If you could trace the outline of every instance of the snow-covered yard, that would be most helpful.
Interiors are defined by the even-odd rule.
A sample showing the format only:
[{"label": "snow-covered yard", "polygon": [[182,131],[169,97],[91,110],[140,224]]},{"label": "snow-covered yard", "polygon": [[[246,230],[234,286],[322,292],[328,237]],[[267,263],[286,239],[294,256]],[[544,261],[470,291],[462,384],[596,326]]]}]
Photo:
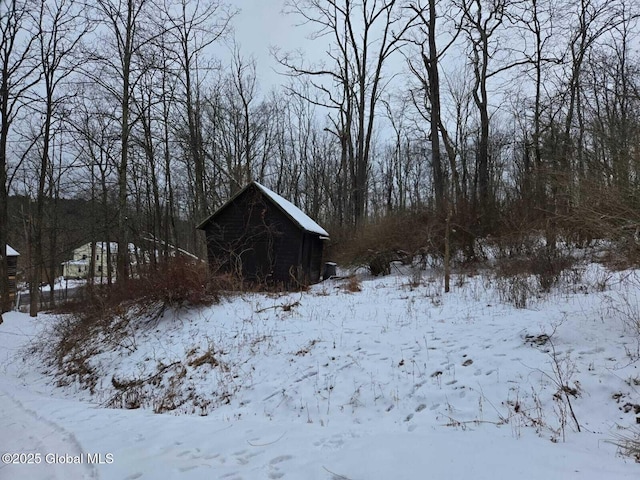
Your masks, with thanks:
[{"label": "snow-covered yard", "polygon": [[[114,479],[430,479],[639,479],[640,465],[621,455],[611,440],[629,433],[640,414],[640,379],[638,335],[627,325],[638,305],[636,283],[620,283],[630,272],[612,273],[592,264],[564,281],[543,298],[528,297],[527,308],[515,308],[513,300],[521,293],[486,275],[456,277],[450,294],[442,294],[441,278],[424,273],[363,279],[360,291],[348,292],[342,279],[313,286],[309,292],[282,295],[250,294],[228,298],[209,308],[165,312],[161,318],[126,317],[125,336],[101,337],[91,345],[95,353],[86,359],[84,381],[94,392],[57,373],[41,359],[44,334],[61,321],[50,315],[34,320],[19,312],[5,315],[0,334],[0,453],[33,454],[9,459],[41,461],[35,465],[0,464],[0,479],[89,478]],[[78,464],[62,464],[62,460],[82,461]]]}]

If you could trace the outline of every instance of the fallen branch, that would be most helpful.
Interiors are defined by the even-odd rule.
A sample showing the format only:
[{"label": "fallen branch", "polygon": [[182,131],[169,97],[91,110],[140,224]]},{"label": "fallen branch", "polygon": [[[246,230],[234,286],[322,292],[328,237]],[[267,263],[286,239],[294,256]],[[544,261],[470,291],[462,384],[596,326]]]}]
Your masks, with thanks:
[{"label": "fallen branch", "polygon": [[296,301],[290,304],[276,305],[268,307],[263,308],[256,311],[256,313],[261,313],[270,309],[274,309],[281,308],[285,311],[290,311],[295,307],[300,306],[300,301]]}]

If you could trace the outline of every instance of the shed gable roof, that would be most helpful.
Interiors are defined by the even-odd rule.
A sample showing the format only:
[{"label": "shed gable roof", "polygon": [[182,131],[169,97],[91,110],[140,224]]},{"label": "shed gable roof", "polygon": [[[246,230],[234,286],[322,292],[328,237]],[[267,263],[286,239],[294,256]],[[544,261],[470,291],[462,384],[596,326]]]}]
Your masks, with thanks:
[{"label": "shed gable roof", "polygon": [[247,190],[251,185],[255,185],[263,194],[267,198],[281,211],[297,225],[302,229],[309,232],[317,234],[328,238],[329,234],[325,230],[295,205],[266,187],[254,181],[246,186],[209,217],[196,227],[201,230],[222,211],[228,207],[233,201]]},{"label": "shed gable roof", "polygon": [[17,251],[7,244],[6,245],[6,255],[9,256],[19,256],[19,254]]}]

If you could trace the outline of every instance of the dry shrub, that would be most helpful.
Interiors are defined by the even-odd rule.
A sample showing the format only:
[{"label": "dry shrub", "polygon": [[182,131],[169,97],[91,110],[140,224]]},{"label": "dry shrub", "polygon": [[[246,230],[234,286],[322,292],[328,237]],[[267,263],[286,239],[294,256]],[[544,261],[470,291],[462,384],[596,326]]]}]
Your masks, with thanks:
[{"label": "dry shrub", "polygon": [[615,435],[613,441],[610,441],[619,448],[621,454],[633,458],[638,463],[640,463],[640,429],[636,429],[627,434],[623,434]]},{"label": "dry shrub", "polygon": [[528,234],[518,233],[492,239],[496,255],[494,268],[497,292],[501,301],[511,304],[518,308],[526,308],[530,303],[532,299],[538,298],[541,293],[547,293],[563,279],[563,272],[573,266],[575,260],[558,248],[550,248],[546,246],[541,234]]},{"label": "dry shrub", "polygon": [[138,277],[121,284],[115,283],[111,287],[94,285],[86,288],[81,299],[64,305],[58,312],[66,314],[51,333],[43,352],[47,359],[58,371],[60,384],[67,384],[76,381],[82,386],[91,390],[95,387],[96,375],[91,367],[90,358],[102,350],[122,348],[129,351],[136,350],[136,329],[142,324],[159,319],[167,308],[208,305],[219,301],[221,292],[234,287],[233,279],[222,276],[210,277],[206,264],[188,260],[178,257],[154,270],[141,270]]},{"label": "dry shrub", "polygon": [[520,242],[506,243],[499,244],[497,249],[499,253],[496,259],[495,271],[498,277],[516,280],[531,275],[537,278],[540,291],[547,292],[559,281],[563,272],[574,264],[575,260],[556,248],[550,248],[540,243],[536,243],[531,240],[527,241],[523,238]]},{"label": "dry shrub", "polygon": [[585,179],[581,181],[580,202],[573,206],[569,212],[559,218],[558,222],[566,233],[566,237],[574,240],[576,245],[581,246],[591,245],[594,239],[607,241],[606,256],[602,259],[604,263],[611,268],[619,270],[640,266],[640,198],[632,181],[628,186],[616,185],[603,185],[594,180]]},{"label": "dry shrub", "polygon": [[83,292],[72,300],[59,305],[54,312],[59,313],[91,317],[93,313],[107,311],[111,312],[127,305],[136,304],[139,308],[151,305],[160,305],[164,308],[173,307],[210,305],[219,301],[222,292],[240,290],[240,282],[231,275],[211,275],[206,263],[178,257],[162,264],[138,268],[137,277],[128,279],[124,284],[116,282],[112,285],[96,285],[84,287]]},{"label": "dry shrub", "polygon": [[[382,218],[365,223],[358,227],[335,226],[329,229],[332,233],[332,241],[327,253],[330,258],[343,265],[365,265],[370,267],[370,260],[376,261],[384,255],[394,260],[411,261],[418,253],[424,253],[426,249],[433,248],[434,225],[429,223],[427,215],[411,213],[398,213],[388,215]],[[384,273],[385,268],[379,268],[377,273]]]},{"label": "dry shrub", "polygon": [[159,270],[150,270],[141,274],[140,278],[128,281],[127,291],[132,293],[135,297],[153,302],[161,302],[167,306],[179,306],[188,305],[195,306],[212,304],[219,301],[219,292],[221,288],[232,286],[231,279],[226,276],[210,277],[207,263],[196,261],[189,261],[179,258],[170,260],[166,265],[161,265]]},{"label": "dry shrub", "polygon": [[558,282],[563,271],[572,266],[573,260],[568,256],[561,253],[556,249],[551,250],[546,248],[537,252],[530,260],[531,272],[538,277],[540,287],[543,292],[549,292],[552,287]]},{"label": "dry shrub", "polygon": [[[423,269],[429,266],[440,266],[443,261],[445,249],[446,218],[427,209],[413,212],[392,212],[380,218],[365,220],[359,227],[343,226],[328,226],[333,235],[327,254],[335,261],[343,265],[368,267],[374,275],[389,273],[388,262],[399,261],[405,264],[419,264]],[[449,241],[451,259],[460,259],[462,264],[470,264],[478,260],[477,244],[474,230],[477,219],[472,218],[467,212],[455,213],[449,223],[450,229]],[[381,258],[385,265],[378,264]]]},{"label": "dry shrub", "polygon": [[359,278],[355,275],[351,275],[353,276],[348,277],[346,282],[343,286],[344,289],[349,292],[354,293],[362,291],[361,284]]},{"label": "dry shrub", "polygon": [[526,308],[532,298],[534,298],[536,294],[535,288],[530,284],[532,283],[529,276],[524,275],[515,275],[508,277],[498,277],[496,281],[496,285],[498,296],[502,302],[510,304],[517,308],[522,309]]}]

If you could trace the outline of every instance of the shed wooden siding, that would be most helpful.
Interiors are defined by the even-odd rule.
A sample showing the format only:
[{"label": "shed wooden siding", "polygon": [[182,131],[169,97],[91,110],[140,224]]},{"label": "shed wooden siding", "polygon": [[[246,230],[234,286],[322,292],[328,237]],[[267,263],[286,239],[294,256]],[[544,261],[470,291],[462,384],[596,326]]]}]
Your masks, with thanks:
[{"label": "shed wooden siding", "polygon": [[254,187],[250,186],[246,192],[229,205],[216,216],[215,222],[210,222],[206,227],[209,261],[213,264],[221,260],[223,270],[234,271],[236,256],[241,258],[242,275],[247,279],[261,281],[269,279],[285,282],[291,281],[291,272],[299,263],[298,246],[295,239],[301,234],[299,228],[272,204]]},{"label": "shed wooden siding", "polygon": [[13,256],[7,255],[8,271],[9,288],[10,298],[15,298],[16,288],[17,263],[17,256]]},{"label": "shed wooden siding", "polygon": [[9,294],[12,298],[16,293],[16,276],[18,269],[18,257],[7,257],[7,262],[9,265],[9,271],[8,269],[9,277]]},{"label": "shed wooden siding", "polygon": [[246,280],[263,281],[313,283],[319,281],[322,257],[323,242],[319,234],[307,231],[295,222],[277,206],[255,184],[251,184],[200,227],[206,232],[209,262],[214,270],[219,269],[241,274]]},{"label": "shed wooden siding", "polygon": [[322,264],[323,242],[318,235],[314,235],[307,232],[309,239],[310,246],[309,263],[309,267],[310,283],[317,283],[320,279]]}]

